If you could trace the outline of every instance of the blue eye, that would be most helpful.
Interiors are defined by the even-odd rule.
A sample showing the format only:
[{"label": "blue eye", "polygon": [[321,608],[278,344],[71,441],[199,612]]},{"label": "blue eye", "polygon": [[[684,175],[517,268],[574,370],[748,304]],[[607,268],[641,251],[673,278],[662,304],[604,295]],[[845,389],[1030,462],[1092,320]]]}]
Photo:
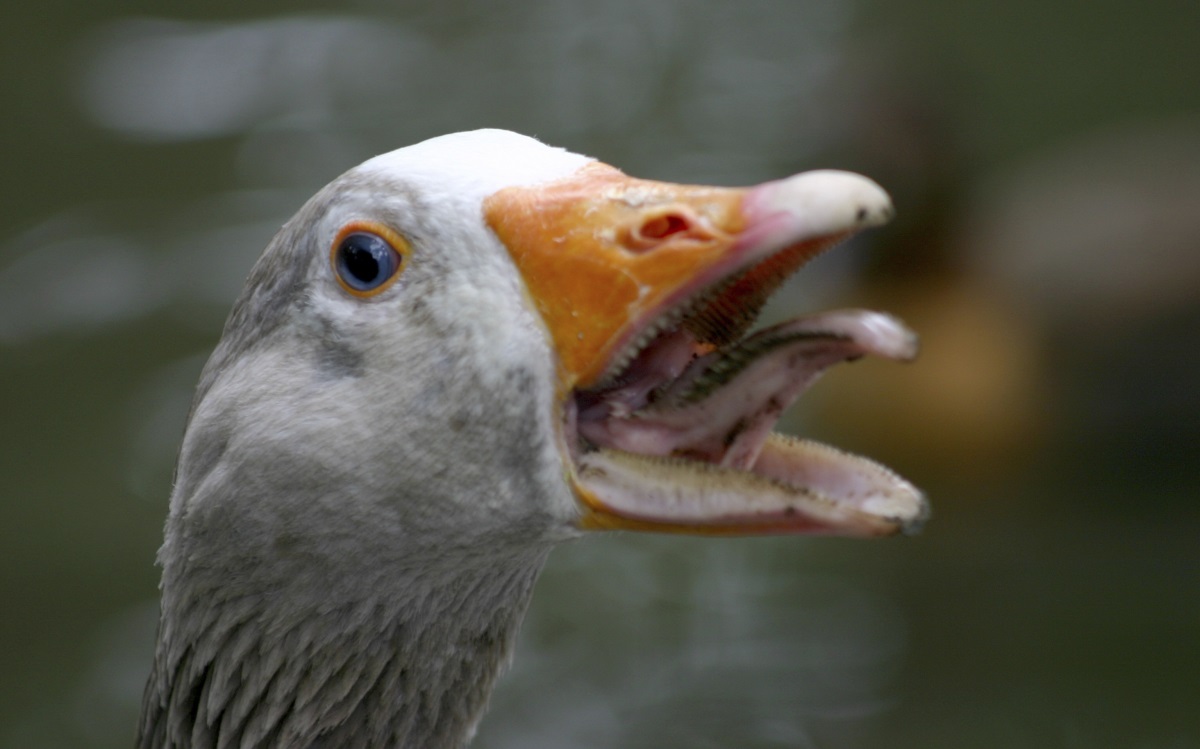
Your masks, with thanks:
[{"label": "blue eye", "polygon": [[371,295],[383,290],[399,273],[404,263],[404,255],[378,232],[355,230],[343,231],[334,246],[332,261],[339,280],[348,291],[357,295]]}]

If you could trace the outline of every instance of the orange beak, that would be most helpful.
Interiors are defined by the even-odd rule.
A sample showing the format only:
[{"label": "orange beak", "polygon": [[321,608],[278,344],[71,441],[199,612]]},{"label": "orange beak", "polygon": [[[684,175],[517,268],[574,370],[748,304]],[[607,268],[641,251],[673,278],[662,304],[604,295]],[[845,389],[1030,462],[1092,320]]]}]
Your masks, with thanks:
[{"label": "orange beak", "polygon": [[[484,216],[511,254],[550,333],[559,357],[561,382],[567,388],[594,387],[643,328],[643,324],[721,280],[779,250],[780,244],[793,238],[784,226],[793,215],[773,210],[768,189],[784,183],[772,183],[756,188],[726,188],[678,185],[632,178],[605,164],[593,163],[564,180],[533,187],[506,188],[486,199]],[[756,269],[756,275],[775,274],[781,278],[856,226],[848,226],[829,235],[814,230],[769,268]],[[745,292],[765,298],[775,288],[759,277],[740,280]],[[719,344],[729,335],[712,329],[705,337]]]},{"label": "orange beak", "polygon": [[[583,507],[582,527],[710,533],[825,533],[881,535],[915,527],[925,511],[924,499],[911,485],[863,458],[766,434],[779,412],[830,364],[868,354],[905,359],[915,354],[915,338],[897,322],[872,312],[828,315],[740,340],[771,293],[796,269],[823,250],[860,229],[881,224],[891,217],[890,199],[873,181],[843,172],[812,172],[749,188],[685,186],[631,178],[605,163],[591,163],[567,178],[534,186],[504,188],[484,201],[485,220],[507,248],[546,327],[558,360],[569,480]],[[685,368],[711,385],[670,405],[655,400],[655,392],[670,393],[670,383],[687,390]]]}]

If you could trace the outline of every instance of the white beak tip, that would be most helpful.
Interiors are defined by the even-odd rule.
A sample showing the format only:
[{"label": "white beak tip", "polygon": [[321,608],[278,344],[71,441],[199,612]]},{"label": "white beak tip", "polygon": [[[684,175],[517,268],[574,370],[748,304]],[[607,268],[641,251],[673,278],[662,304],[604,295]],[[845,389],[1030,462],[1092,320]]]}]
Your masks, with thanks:
[{"label": "white beak tip", "polygon": [[785,179],[764,184],[752,190],[754,210],[769,214],[787,213],[809,234],[824,235],[875,227],[886,223],[895,215],[890,197],[879,185],[869,178],[854,173],[835,170],[816,170],[795,175]]}]

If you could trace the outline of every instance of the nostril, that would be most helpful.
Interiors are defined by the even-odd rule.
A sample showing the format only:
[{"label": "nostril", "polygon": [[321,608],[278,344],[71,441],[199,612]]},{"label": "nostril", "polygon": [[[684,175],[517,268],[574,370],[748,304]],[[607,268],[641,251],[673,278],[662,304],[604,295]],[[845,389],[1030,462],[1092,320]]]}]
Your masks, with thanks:
[{"label": "nostril", "polygon": [[690,221],[684,216],[673,213],[669,213],[652,217],[643,223],[639,232],[640,236],[646,239],[655,240],[662,239],[670,235],[688,231],[690,227]]},{"label": "nostril", "polygon": [[645,211],[631,221],[621,233],[620,240],[625,249],[638,253],[650,251],[678,241],[689,242],[703,242],[712,238],[712,232],[705,228],[705,224],[686,207],[673,205]]}]

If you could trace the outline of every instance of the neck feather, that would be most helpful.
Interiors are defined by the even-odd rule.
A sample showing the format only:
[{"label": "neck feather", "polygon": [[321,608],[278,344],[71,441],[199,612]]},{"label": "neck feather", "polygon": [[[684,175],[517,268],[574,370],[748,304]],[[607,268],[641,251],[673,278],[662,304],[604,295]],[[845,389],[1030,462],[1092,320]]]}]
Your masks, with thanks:
[{"label": "neck feather", "polygon": [[306,596],[293,588],[227,595],[228,585],[202,571],[165,568],[163,604],[154,669],[146,690],[139,739],[140,749],[243,747],[460,747],[469,740],[486,704],[493,681],[508,660],[515,635],[549,547],[497,559],[457,560],[452,573],[422,569],[420,576],[394,571],[369,594],[343,595],[334,581]]}]

